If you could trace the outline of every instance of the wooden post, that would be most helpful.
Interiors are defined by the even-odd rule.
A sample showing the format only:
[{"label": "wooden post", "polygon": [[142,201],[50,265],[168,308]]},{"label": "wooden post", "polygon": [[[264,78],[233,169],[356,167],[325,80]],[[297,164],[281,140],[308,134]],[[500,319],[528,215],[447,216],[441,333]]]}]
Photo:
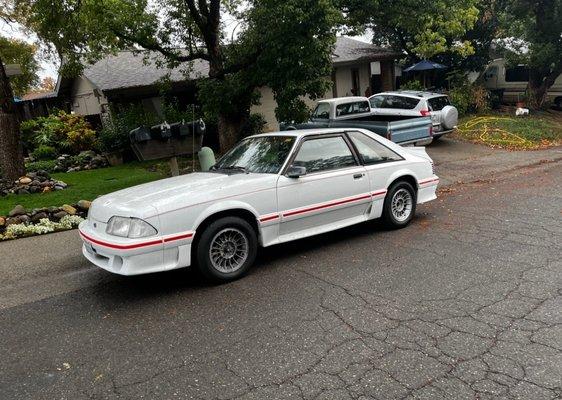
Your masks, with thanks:
[{"label": "wooden post", "polygon": [[179,168],[178,164],[177,157],[171,157],[169,161],[171,171],[172,177],[179,176]]}]

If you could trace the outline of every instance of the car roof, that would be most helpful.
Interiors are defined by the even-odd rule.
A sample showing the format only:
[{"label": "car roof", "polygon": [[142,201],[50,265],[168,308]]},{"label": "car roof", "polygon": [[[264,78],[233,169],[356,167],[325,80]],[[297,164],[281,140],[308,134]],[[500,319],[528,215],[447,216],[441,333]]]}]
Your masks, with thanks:
[{"label": "car roof", "polygon": [[[317,129],[310,129],[292,130],[282,131],[263,133],[255,135],[249,136],[252,137],[275,136],[290,136],[299,138],[303,136],[310,135],[328,134],[341,133],[349,130],[352,128],[319,128]],[[352,131],[364,131],[363,129],[353,128]]]},{"label": "car roof", "polygon": [[351,102],[356,101],[368,101],[368,97],[356,96],[350,96],[346,97],[340,97],[328,99],[324,99],[317,102],[320,103],[327,103],[339,105],[339,104]]},{"label": "car roof", "polygon": [[427,99],[429,98],[447,96],[447,95],[443,93],[429,92],[422,91],[406,90],[399,90],[395,91],[391,91],[383,92],[375,94],[371,97],[379,95],[401,95],[409,97],[418,98],[422,98]]}]

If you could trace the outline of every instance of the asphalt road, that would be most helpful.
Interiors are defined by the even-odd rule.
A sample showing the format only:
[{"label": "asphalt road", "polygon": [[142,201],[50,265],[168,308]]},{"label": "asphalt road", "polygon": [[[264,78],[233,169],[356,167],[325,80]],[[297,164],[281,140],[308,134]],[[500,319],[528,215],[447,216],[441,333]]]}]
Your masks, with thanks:
[{"label": "asphalt road", "polygon": [[562,389],[562,162],[548,162],[445,188],[437,201],[419,207],[417,217],[406,230],[386,232],[375,222],[263,250],[256,267],[246,278],[226,285],[212,286],[187,271],[129,278],[118,277],[90,267],[77,253],[75,231],[0,244],[0,260],[7,260],[0,277],[0,399],[382,399],[403,398],[436,399],[484,399],[491,398],[543,399],[560,398]]}]

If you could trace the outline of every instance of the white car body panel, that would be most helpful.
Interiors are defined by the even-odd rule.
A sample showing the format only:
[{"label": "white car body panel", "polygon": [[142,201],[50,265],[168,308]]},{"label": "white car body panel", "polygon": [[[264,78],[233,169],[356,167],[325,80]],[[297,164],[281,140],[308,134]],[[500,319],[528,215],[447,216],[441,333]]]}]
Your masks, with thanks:
[{"label": "white car body panel", "polygon": [[[417,203],[423,203],[434,199],[439,177],[434,175],[431,160],[423,148],[404,148],[367,130],[353,129],[359,131],[398,153],[403,160],[364,166],[362,165],[308,174],[295,179],[282,175],[283,167],[278,174],[238,173],[228,175],[215,172],[199,172],[140,185],[103,196],[93,202],[87,219],[79,227],[85,257],[97,266],[118,274],[131,275],[170,270],[189,266],[191,261],[192,244],[200,226],[218,213],[244,212],[257,227],[260,246],[268,246],[325,232],[380,217],[382,213],[386,193],[390,185],[398,178],[406,177],[417,184]],[[138,239],[119,237],[106,233],[107,222],[113,216],[142,218],[159,232],[155,236]],[[341,134],[343,129],[320,129],[264,134],[271,135],[293,136],[297,139],[285,164],[297,150],[299,141],[312,135]]]}]

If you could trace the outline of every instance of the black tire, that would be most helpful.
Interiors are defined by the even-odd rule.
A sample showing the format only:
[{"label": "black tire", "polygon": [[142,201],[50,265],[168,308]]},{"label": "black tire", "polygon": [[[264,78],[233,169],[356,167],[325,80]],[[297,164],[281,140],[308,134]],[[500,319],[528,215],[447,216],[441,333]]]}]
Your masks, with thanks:
[{"label": "black tire", "polygon": [[[398,229],[403,228],[408,225],[415,214],[416,206],[416,192],[410,183],[403,181],[398,181],[391,185],[386,195],[383,208],[382,219],[386,227],[393,229]],[[405,189],[409,194],[411,199],[411,209],[409,215],[403,220],[398,219],[394,214],[392,210],[392,202],[395,195]]]},{"label": "black tire", "polygon": [[[216,282],[226,282],[238,279],[245,275],[253,264],[256,257],[258,245],[257,235],[254,229],[248,222],[241,218],[237,217],[224,217],[213,222],[207,226],[196,243],[196,253],[195,264],[199,271],[207,278]],[[211,259],[210,248],[213,241],[221,232],[229,231],[230,230],[240,233],[246,238],[248,247],[246,259],[233,271],[227,272],[217,269]]]}]

